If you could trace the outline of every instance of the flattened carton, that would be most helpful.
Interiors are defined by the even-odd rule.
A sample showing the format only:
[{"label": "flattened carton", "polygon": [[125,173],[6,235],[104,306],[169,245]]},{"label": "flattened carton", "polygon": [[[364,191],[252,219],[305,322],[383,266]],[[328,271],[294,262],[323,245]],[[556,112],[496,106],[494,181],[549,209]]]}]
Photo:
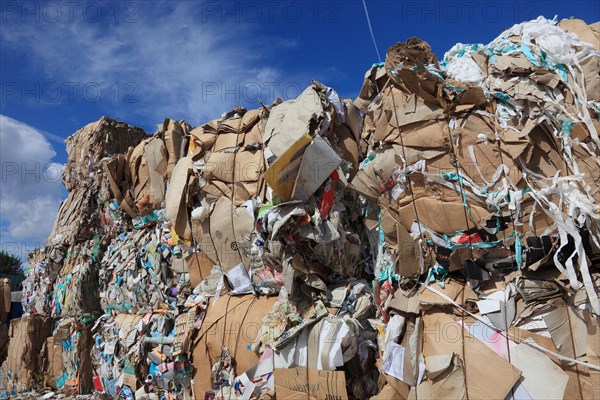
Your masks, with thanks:
[{"label": "flattened carton", "polygon": [[274,369],[276,393],[278,398],[293,400],[348,400],[348,397],[345,384],[345,375],[343,371],[322,371],[311,368],[291,368],[287,369]]}]

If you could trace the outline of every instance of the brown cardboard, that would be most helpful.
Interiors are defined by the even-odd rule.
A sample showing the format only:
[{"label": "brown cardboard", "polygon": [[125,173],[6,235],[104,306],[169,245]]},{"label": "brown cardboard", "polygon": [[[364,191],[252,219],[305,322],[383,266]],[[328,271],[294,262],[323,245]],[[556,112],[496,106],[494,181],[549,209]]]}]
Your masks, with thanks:
[{"label": "brown cardboard", "polygon": [[463,399],[466,393],[465,382],[465,369],[464,364],[459,356],[455,355],[452,358],[452,362],[450,367],[439,375],[432,379],[423,381],[416,389],[416,391],[412,391],[409,399],[413,400],[420,399],[454,399],[459,400]]},{"label": "brown cardboard", "polygon": [[437,105],[431,104],[427,104],[413,94],[404,99],[397,90],[392,89],[391,93],[395,97],[396,111],[390,121],[390,125],[395,128],[401,127],[418,122],[440,119],[444,119],[444,113],[442,108]]},{"label": "brown cardboard", "polygon": [[415,277],[420,271],[420,252],[418,244],[412,237],[408,231],[400,223],[396,224],[399,256],[398,263],[398,270],[401,275],[407,277]]},{"label": "brown cardboard", "polygon": [[44,377],[45,385],[56,389],[56,379],[62,374],[63,370],[62,349],[62,344],[58,341],[55,340],[52,336],[46,339],[46,361]]},{"label": "brown cardboard", "polygon": [[195,155],[200,155],[205,151],[210,150],[213,146],[216,140],[216,136],[215,132],[210,132],[210,130],[204,129],[206,125],[195,128],[189,133],[193,138],[193,140],[198,149]]},{"label": "brown cardboard", "polygon": [[[420,222],[437,233],[449,233],[476,227],[474,222],[465,218],[465,210],[462,201],[452,202],[440,200],[431,197],[416,198],[414,202]],[[417,220],[413,205],[410,202],[410,197],[407,197],[406,205],[402,205],[399,210],[400,218],[402,224],[407,230],[411,228],[413,222]],[[472,218],[477,222],[484,221],[490,217],[490,212],[484,208],[473,204],[469,204]]]},{"label": "brown cardboard", "polygon": [[506,360],[497,354],[484,344],[470,334],[459,325],[460,321],[456,320],[453,316],[437,311],[423,313],[424,324],[428,328],[424,329],[423,355],[426,357],[434,355],[453,353],[457,354],[463,362],[466,377],[465,378],[469,398],[476,399],[504,399],[521,375],[519,371]]},{"label": "brown cardboard", "polygon": [[301,400],[308,399],[312,400],[325,399],[334,399],[347,400],[345,375],[343,371],[321,371],[311,368],[299,368],[279,369],[274,369],[275,388],[278,398],[294,400]]},{"label": "brown cardboard", "polygon": [[405,295],[401,289],[397,289],[394,293],[390,302],[387,304],[388,310],[392,310],[399,311],[404,313],[419,314],[419,299],[416,292],[409,296]]},{"label": "brown cardboard", "polygon": [[174,120],[166,118],[163,124],[165,145],[168,156],[168,164],[166,167],[166,179],[170,178],[177,163],[181,156],[181,146],[184,133],[182,125],[186,122],[182,124]]},{"label": "brown cardboard", "polygon": [[398,396],[402,399],[408,399],[411,388],[408,384],[390,375],[383,373],[387,386],[391,387]]},{"label": "brown cardboard", "polygon": [[380,392],[374,396],[371,397],[371,400],[406,400],[406,397],[401,396],[390,384],[386,384]]},{"label": "brown cardboard", "polygon": [[217,134],[223,134],[236,133],[241,130],[242,122],[242,118],[238,115],[234,115],[234,116],[226,119],[220,122],[217,130]]},{"label": "brown cardboard", "polygon": [[145,144],[144,150],[144,154],[147,161],[150,185],[150,202],[158,208],[164,199],[165,193],[165,182],[164,177],[167,172],[167,155],[162,140],[153,140]]},{"label": "brown cardboard", "polygon": [[342,155],[344,160],[350,162],[352,166],[352,168],[349,179],[352,179],[358,170],[359,162],[359,152],[358,145],[350,130],[345,126],[343,125],[338,128],[336,133],[339,135],[340,141],[338,144],[343,154]]},{"label": "brown cardboard", "polygon": [[78,373],[79,387],[79,393],[84,394],[92,393],[93,387],[93,369],[90,356],[90,352],[94,343],[93,335],[88,327],[84,327],[81,331],[81,334],[78,340],[78,349],[77,347],[79,363]]},{"label": "brown cardboard", "polygon": [[205,157],[206,165],[204,171],[204,178],[208,180],[219,180],[227,183],[231,183],[239,181],[255,181],[259,179],[263,166],[263,157],[262,152],[257,152],[244,151],[236,153],[212,152]]},{"label": "brown cardboard", "polygon": [[243,151],[237,153],[235,160],[234,183],[245,182],[251,182],[258,181],[264,171],[264,159],[262,151]]},{"label": "brown cardboard", "polygon": [[133,196],[136,201],[139,201],[145,193],[148,182],[150,178],[146,159],[144,155],[145,145],[153,139],[147,139],[136,146],[128,156],[128,161],[130,169],[130,173],[133,179]]},{"label": "brown cardboard", "polygon": [[544,317],[545,322],[556,347],[562,355],[572,358],[576,358],[586,354],[587,334],[586,323],[581,314],[562,301],[557,301],[555,304],[557,308],[549,314]]},{"label": "brown cardboard", "polygon": [[206,254],[201,251],[191,254],[186,260],[189,271],[190,283],[192,288],[195,288],[199,284],[207,277],[209,276],[212,269],[214,265],[206,255]]},{"label": "brown cardboard", "polygon": [[[479,300],[478,296],[469,286],[451,278],[445,281],[442,288],[439,284],[434,284],[432,287],[437,291],[447,296],[458,304],[463,306],[467,303]],[[429,290],[424,290],[417,296],[422,305],[451,305],[451,303],[437,294]]]},{"label": "brown cardboard", "polygon": [[192,169],[192,159],[189,157],[183,157],[177,164],[173,170],[173,175],[166,193],[166,209],[168,217],[177,234],[184,239],[191,239],[191,229],[186,202],[188,180]]},{"label": "brown cardboard", "polygon": [[241,134],[235,133],[223,133],[216,136],[216,140],[214,146],[212,147],[212,151],[217,152],[227,149],[237,148],[240,145],[241,141],[245,136]]},{"label": "brown cardboard", "polygon": [[587,342],[586,355],[593,357],[600,357],[600,317],[597,317],[588,311],[581,312],[583,320],[587,329]]},{"label": "brown cardboard", "polygon": [[10,327],[10,337],[6,364],[7,370],[11,375],[12,385],[18,382],[21,387],[25,389],[29,389],[35,384],[41,384],[43,377],[43,368],[44,364],[42,350],[47,338],[51,335],[52,323],[51,319],[45,316],[37,315],[26,315],[21,318],[12,320]]},{"label": "brown cardboard", "polygon": [[[216,259],[226,273],[243,261],[238,246],[238,241],[246,235],[249,235],[253,228],[254,220],[243,207],[235,207],[230,199],[226,197],[221,197],[214,205],[213,211],[210,217],[210,232]],[[204,249],[208,256],[211,254],[208,249]]]},{"label": "brown cardboard", "polygon": [[259,361],[259,356],[249,348],[258,334],[263,323],[263,319],[276,301],[276,297],[255,297],[251,295],[237,296],[221,295],[216,303],[211,299],[201,328],[193,344],[194,390],[197,396],[204,393],[208,390],[212,389],[211,372],[212,365],[221,353],[221,346],[226,346],[236,361],[236,372],[240,375]]}]

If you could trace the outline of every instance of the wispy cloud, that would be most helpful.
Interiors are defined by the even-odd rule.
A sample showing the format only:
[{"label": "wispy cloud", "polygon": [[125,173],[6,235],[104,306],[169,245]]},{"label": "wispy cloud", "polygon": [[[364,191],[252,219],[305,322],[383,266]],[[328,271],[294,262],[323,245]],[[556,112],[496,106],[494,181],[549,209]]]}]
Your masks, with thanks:
[{"label": "wispy cloud", "polygon": [[197,124],[216,117],[235,104],[256,103],[256,97],[268,102],[279,96],[295,96],[308,81],[288,73],[284,74],[275,62],[280,51],[299,47],[299,39],[268,37],[259,31],[260,25],[251,23],[223,24],[212,22],[202,16],[200,2],[191,1],[174,4],[159,2],[135,2],[137,13],[131,21],[116,23],[110,19],[92,22],[76,13],[74,18],[61,18],[57,21],[23,21],[17,18],[4,22],[1,37],[4,45],[27,52],[27,56],[43,74],[46,80],[56,82],[66,91],[65,81],[76,85],[74,92],[82,97],[81,101],[96,99],[99,87],[106,102],[106,112],[118,118],[138,117],[158,123],[163,117],[186,118]]}]

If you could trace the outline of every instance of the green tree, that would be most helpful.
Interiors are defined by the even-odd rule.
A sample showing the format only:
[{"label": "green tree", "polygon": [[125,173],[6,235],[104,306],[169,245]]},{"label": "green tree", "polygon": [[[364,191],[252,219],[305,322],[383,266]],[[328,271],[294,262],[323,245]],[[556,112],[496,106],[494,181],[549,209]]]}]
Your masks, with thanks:
[{"label": "green tree", "polygon": [[13,274],[24,275],[23,271],[21,267],[21,262],[19,258],[4,251],[0,251],[0,273],[7,274]]}]

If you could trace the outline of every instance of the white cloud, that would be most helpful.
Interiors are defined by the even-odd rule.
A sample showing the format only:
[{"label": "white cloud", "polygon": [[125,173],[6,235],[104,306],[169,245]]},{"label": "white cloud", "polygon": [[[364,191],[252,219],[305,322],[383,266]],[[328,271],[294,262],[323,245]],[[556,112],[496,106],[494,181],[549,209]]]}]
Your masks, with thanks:
[{"label": "white cloud", "polygon": [[26,256],[25,252],[40,244],[45,244],[51,229],[60,204],[63,198],[61,177],[63,166],[53,161],[56,153],[51,144],[40,131],[24,123],[0,114],[0,150],[1,166],[0,189],[0,219],[1,223],[0,240],[3,249],[17,253],[22,259]]},{"label": "white cloud", "polygon": [[[261,24],[216,24],[198,16],[199,3],[193,1],[176,3],[144,2],[136,3],[138,12],[131,23],[89,22],[77,14],[71,19],[64,17],[54,23],[13,21],[2,29],[3,44],[28,51],[28,58],[44,71],[47,80],[56,83],[66,92],[65,82],[77,82],[76,94],[87,84],[100,84],[102,97],[113,103],[107,113],[119,118],[128,118],[134,115],[159,123],[164,117],[187,118],[194,125],[215,118],[235,104],[254,103],[253,98],[259,96],[265,103],[287,91],[287,95],[297,95],[308,80],[301,82],[296,78],[279,70],[276,61],[282,50],[299,46],[297,40],[265,37],[259,30]],[[131,99],[140,101],[136,104],[123,103]],[[95,97],[92,87],[89,96]]]}]

